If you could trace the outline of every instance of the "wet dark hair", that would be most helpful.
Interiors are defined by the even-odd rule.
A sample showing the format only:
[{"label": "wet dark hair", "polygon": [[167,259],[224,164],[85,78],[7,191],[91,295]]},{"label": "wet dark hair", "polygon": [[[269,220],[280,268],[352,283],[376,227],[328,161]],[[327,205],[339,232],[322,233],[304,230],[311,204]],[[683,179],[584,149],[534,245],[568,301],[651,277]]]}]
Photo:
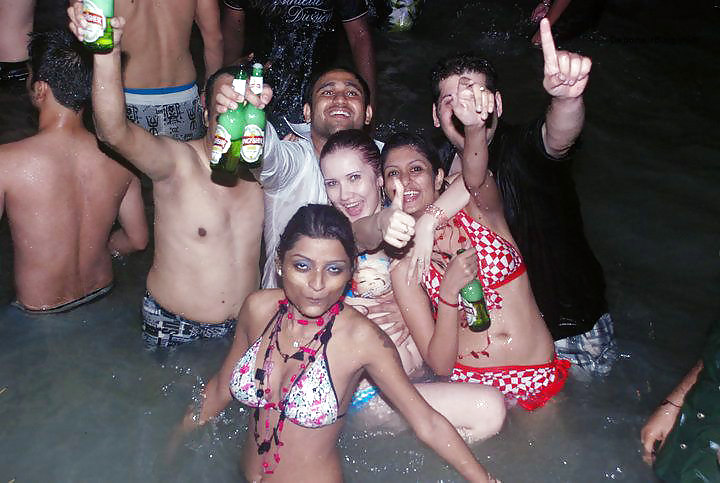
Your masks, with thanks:
[{"label": "wet dark hair", "polygon": [[320,154],[320,159],[341,149],[349,149],[359,151],[363,162],[369,165],[373,170],[376,176],[381,176],[382,171],[381,168],[380,150],[370,136],[362,130],[354,129],[339,131],[329,137]]},{"label": "wet dark hair", "polygon": [[314,239],[331,239],[339,241],[342,245],[350,261],[351,272],[354,271],[357,254],[357,250],[351,224],[348,218],[337,209],[329,205],[311,204],[300,207],[288,223],[280,238],[277,250],[278,259],[282,263],[286,254],[297,242],[302,235]]},{"label": "wet dark hair", "polygon": [[221,75],[225,74],[229,74],[234,77],[243,69],[244,65],[233,65],[229,66],[223,67],[214,72],[207,80],[205,86],[205,108],[209,109],[208,101],[209,97],[213,95],[213,91],[214,85],[217,80]]},{"label": "wet dark hair", "polygon": [[31,82],[44,81],[49,85],[55,99],[63,106],[78,112],[86,106],[90,98],[92,78],[92,54],[67,30],[60,29],[31,33],[29,46],[30,62],[32,75]]},{"label": "wet dark hair", "polygon": [[493,93],[497,91],[498,78],[497,74],[492,64],[487,59],[476,53],[468,52],[444,58],[437,62],[431,71],[430,76],[432,99],[432,103],[438,103],[440,94],[440,82],[453,75],[462,75],[468,73],[475,73],[484,74],[486,79],[485,83],[485,87]]},{"label": "wet dark hair", "polygon": [[309,82],[306,86],[303,96],[303,104],[310,104],[312,107],[312,98],[315,86],[319,79],[329,72],[338,71],[349,73],[355,77],[359,83],[363,94],[364,105],[365,109],[370,103],[370,90],[367,82],[358,72],[351,68],[344,66],[337,66],[317,71],[311,75]]},{"label": "wet dark hair", "polygon": [[384,145],[381,156],[382,170],[384,171],[385,165],[390,152],[394,149],[407,146],[411,147],[421,154],[427,159],[431,166],[434,178],[442,167],[437,150],[431,142],[421,135],[407,132],[399,132],[391,136]]}]

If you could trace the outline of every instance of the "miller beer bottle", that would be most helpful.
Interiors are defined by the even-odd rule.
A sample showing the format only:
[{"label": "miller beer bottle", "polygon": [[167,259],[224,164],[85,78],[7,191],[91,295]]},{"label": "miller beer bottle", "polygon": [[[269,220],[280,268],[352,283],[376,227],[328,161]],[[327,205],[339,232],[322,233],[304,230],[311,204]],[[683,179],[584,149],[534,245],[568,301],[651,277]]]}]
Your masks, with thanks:
[{"label": "miller beer bottle", "polygon": [[[247,168],[256,168],[261,166],[263,153],[266,121],[266,115],[264,110],[258,108],[250,103],[247,103],[245,110],[245,124],[242,136],[242,158]],[[263,66],[259,63],[255,63],[252,68],[252,74],[250,78],[249,85],[251,92],[259,96],[262,92],[263,86]]]},{"label": "miller beer bottle", "polygon": [[113,39],[113,30],[110,24],[110,20],[114,15],[114,0],[83,0],[83,16],[88,25],[84,30],[83,35],[83,44],[95,53],[106,53],[111,52],[114,46]]},{"label": "miller beer bottle", "polygon": [[[482,332],[490,328],[491,321],[485,301],[482,284],[476,277],[460,290],[460,296],[474,308],[474,318],[468,321],[468,328],[474,332]],[[457,254],[461,254],[464,250],[460,249]]]},{"label": "miller beer bottle", "polygon": [[[245,106],[241,104],[235,109],[227,111],[219,115],[214,135],[213,144],[211,152],[210,166],[215,170],[219,170],[234,174],[237,174],[238,169],[241,159],[241,154],[243,139],[243,133],[245,126]],[[233,90],[238,93],[244,95],[247,81],[247,75],[244,70],[240,70],[233,82]]]}]

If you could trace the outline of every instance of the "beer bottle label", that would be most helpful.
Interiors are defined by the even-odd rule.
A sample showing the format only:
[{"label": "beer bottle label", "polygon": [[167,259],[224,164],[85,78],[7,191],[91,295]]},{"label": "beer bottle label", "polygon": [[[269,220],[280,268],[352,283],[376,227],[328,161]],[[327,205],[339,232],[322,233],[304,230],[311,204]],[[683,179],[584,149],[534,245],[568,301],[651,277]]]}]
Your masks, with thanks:
[{"label": "beer bottle label", "polygon": [[221,156],[229,150],[231,142],[231,136],[227,129],[219,123],[216,128],[213,141],[213,145],[211,149],[211,163],[214,164],[220,163]]},{"label": "beer bottle label", "polygon": [[88,26],[84,29],[83,38],[84,42],[91,43],[99,39],[104,33],[107,23],[107,19],[103,11],[103,9],[90,0],[83,0],[83,15],[88,24]]},{"label": "beer bottle label", "polygon": [[254,163],[259,159],[263,152],[264,136],[264,131],[254,124],[249,124],[244,129],[242,141],[242,149],[241,151],[244,161],[248,163]]},{"label": "beer bottle label", "polygon": [[259,95],[262,93],[263,85],[263,78],[261,77],[255,76],[251,76],[249,80],[249,85],[250,89],[254,94]]},{"label": "beer bottle label", "polygon": [[237,93],[242,95],[244,96],[245,95],[246,87],[246,79],[239,78],[235,78],[232,83],[233,90]]}]

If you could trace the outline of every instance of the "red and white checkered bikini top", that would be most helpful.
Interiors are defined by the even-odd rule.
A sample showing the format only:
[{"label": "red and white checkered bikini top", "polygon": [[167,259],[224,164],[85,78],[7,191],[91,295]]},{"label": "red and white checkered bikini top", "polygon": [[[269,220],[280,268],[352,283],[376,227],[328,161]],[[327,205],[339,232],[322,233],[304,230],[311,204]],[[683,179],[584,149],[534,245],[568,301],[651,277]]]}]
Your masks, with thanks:
[{"label": "red and white checkered bikini top", "polygon": [[[502,296],[495,290],[499,287],[508,283],[524,273],[526,269],[521,256],[517,249],[508,241],[470,217],[465,211],[461,209],[450,222],[466,234],[468,240],[476,250],[479,262],[478,278],[482,283],[487,309],[500,309],[502,305]],[[434,307],[437,308],[440,284],[443,276],[434,262],[431,262],[430,270],[424,275],[424,285]],[[461,242],[463,237],[461,233]]]}]

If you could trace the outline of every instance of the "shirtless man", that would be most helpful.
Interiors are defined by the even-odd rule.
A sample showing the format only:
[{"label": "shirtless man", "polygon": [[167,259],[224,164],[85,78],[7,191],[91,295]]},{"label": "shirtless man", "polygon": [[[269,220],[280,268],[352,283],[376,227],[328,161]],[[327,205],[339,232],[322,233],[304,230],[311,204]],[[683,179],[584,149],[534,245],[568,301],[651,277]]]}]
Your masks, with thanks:
[{"label": "shirtless man", "polygon": [[[197,76],[189,48],[193,20],[198,24],[203,40],[206,78],[222,66],[223,49],[217,0],[155,0],[151,1],[115,0],[114,14],[125,18],[126,24],[122,51],[127,57],[123,72],[123,82],[127,107],[127,117],[153,134],[165,135],[180,140],[198,139],[204,135],[201,104],[196,83]],[[71,0],[72,4],[81,1]]]},{"label": "shirtless man", "polygon": [[[147,278],[147,293],[143,303],[144,337],[151,344],[165,346],[205,337],[222,337],[234,328],[235,319],[247,294],[257,288],[259,276],[258,264],[263,217],[262,190],[254,179],[241,179],[233,186],[224,186],[212,182],[209,161],[217,114],[214,104],[204,114],[209,124],[206,138],[181,143],[166,136],[154,136],[127,120],[124,114],[124,101],[122,93],[120,41],[125,23],[122,17],[112,19],[116,48],[110,54],[94,55],[93,104],[98,137],[111,146],[150,178],[153,184],[155,215],[155,250],[153,264]],[[81,5],[68,9],[71,30],[77,35],[85,22],[81,17]],[[208,79],[208,89],[212,92],[217,74]]]},{"label": "shirtless man", "polygon": [[[83,107],[90,98],[91,64],[84,48],[67,32],[58,30],[34,36],[30,47],[32,71],[30,94],[33,105],[39,110],[39,133],[20,141],[0,146],[0,215],[7,209],[14,249],[14,274],[17,300],[14,305],[29,312],[53,313],[66,311],[104,295],[111,289],[113,279],[111,253],[123,254],[146,248],[148,232],[138,178],[99,150],[95,137],[84,128],[82,120]],[[121,226],[111,233],[116,218]]]}]

